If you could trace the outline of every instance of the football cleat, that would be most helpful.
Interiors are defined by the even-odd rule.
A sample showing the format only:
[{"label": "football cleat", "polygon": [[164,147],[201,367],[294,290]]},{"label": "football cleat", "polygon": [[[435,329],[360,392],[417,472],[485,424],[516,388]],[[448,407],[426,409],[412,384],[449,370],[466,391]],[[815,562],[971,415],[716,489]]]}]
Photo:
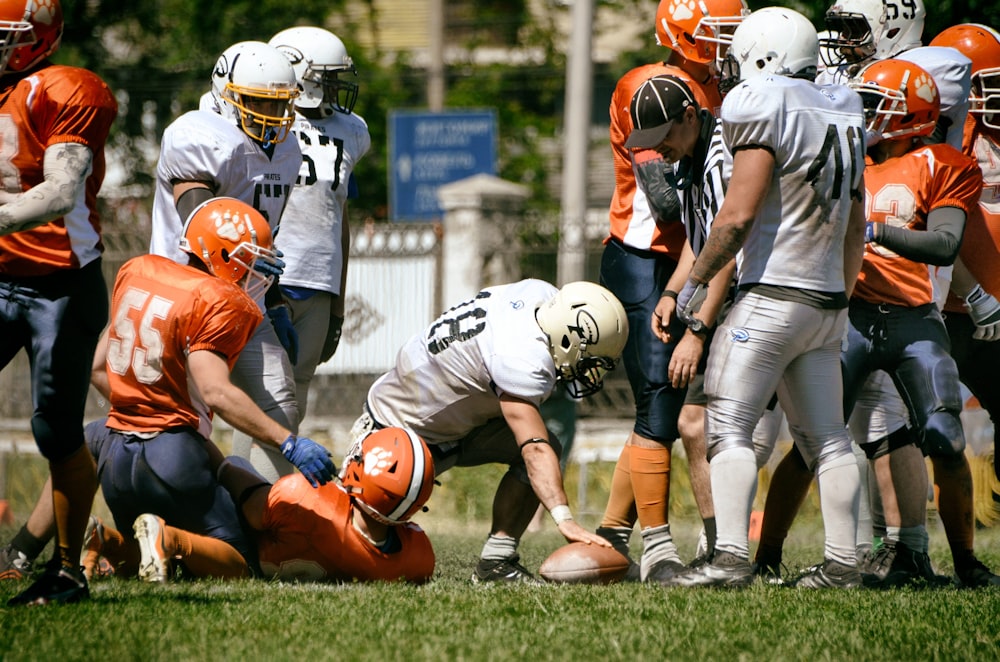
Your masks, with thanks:
[{"label": "football cleat", "polygon": [[138,573],[140,580],[151,583],[165,583],[172,574],[171,557],[164,543],[164,522],[161,518],[148,513],[139,516],[135,521],[133,527],[136,539],[139,544],[141,557]]},{"label": "football cleat", "polygon": [[30,586],[23,592],[8,600],[7,606],[38,606],[52,604],[66,604],[79,602],[90,598],[86,579],[80,569],[63,566],[57,557],[48,563],[43,574]]},{"label": "football cleat", "polygon": [[507,559],[480,559],[471,577],[472,583],[519,583],[533,585],[543,584],[519,563],[520,556],[516,555]]},{"label": "football cleat", "polygon": [[678,561],[665,559],[653,564],[649,569],[644,582],[654,584],[669,585],[672,578],[678,574],[687,570],[689,567]]},{"label": "football cleat", "polygon": [[753,564],[753,577],[759,577],[762,582],[774,586],[784,586],[785,580],[781,578],[782,571],[785,567],[781,560],[781,551],[776,554],[772,552],[767,552],[762,549],[758,549]]},{"label": "football cleat", "polygon": [[669,581],[668,586],[740,588],[749,586],[753,580],[752,568],[748,560],[726,551],[716,550],[710,562],[677,574]]},{"label": "football cleat", "polygon": [[913,551],[902,542],[887,540],[879,548],[866,557],[863,567],[859,567],[862,577],[863,586],[870,588],[895,588],[909,585],[937,587],[944,586],[949,582],[948,578],[935,574],[927,553]]},{"label": "football cleat", "polygon": [[32,563],[24,553],[17,549],[11,544],[0,549],[0,580],[17,580],[22,579],[32,574],[33,570]]},{"label": "football cleat", "polygon": [[856,567],[843,564],[831,559],[826,559],[824,563],[810,568],[794,582],[794,586],[804,588],[824,588],[853,589],[862,587],[862,578]]},{"label": "football cleat", "polygon": [[958,586],[964,588],[974,588],[993,587],[1000,586],[1000,576],[993,573],[980,561],[975,556],[970,554],[968,558],[960,564],[956,562],[956,577]]},{"label": "football cleat", "polygon": [[102,551],[105,539],[105,530],[103,522],[100,518],[91,515],[84,536],[84,544],[80,562],[85,576],[89,582],[96,577],[107,577],[115,574],[115,570],[112,564],[102,555]]}]

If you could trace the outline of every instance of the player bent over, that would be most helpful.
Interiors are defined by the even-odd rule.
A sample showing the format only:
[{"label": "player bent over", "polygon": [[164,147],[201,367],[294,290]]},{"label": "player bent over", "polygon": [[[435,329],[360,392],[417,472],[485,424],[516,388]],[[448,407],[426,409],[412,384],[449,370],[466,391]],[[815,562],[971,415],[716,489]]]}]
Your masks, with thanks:
[{"label": "player bent over", "polygon": [[[239,507],[253,534],[261,577],[291,581],[405,581],[422,584],[431,578],[435,564],[434,551],[426,534],[409,519],[423,507],[433,488],[434,466],[429,450],[416,433],[398,428],[387,428],[368,435],[347,456],[339,482],[331,482],[314,489],[298,475],[281,477],[274,485],[267,482],[244,458],[228,457],[220,466],[217,476]],[[159,581],[170,576],[175,562],[203,577],[212,566],[212,559],[200,541],[203,537],[170,525],[151,513],[139,516],[147,533],[139,542],[148,558],[143,565],[155,569],[149,576]],[[90,573],[102,553],[114,565],[123,559],[121,534],[104,526],[96,552],[84,568]],[[245,562],[238,576],[245,576],[250,570]]]}]

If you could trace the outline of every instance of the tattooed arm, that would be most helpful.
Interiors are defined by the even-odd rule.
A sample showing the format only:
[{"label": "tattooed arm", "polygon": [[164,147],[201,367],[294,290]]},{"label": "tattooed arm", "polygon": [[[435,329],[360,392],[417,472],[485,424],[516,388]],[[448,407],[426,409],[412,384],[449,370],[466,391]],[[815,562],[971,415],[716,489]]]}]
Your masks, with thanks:
[{"label": "tattooed arm", "polygon": [[0,236],[34,228],[49,222],[66,214],[71,210],[75,202],[82,194],[86,179],[90,173],[93,155],[87,146],[77,143],[68,142],[53,145],[47,148],[44,155],[43,168],[44,177],[43,181],[24,192],[0,192]]},{"label": "tattooed arm", "polygon": [[775,165],[774,155],[765,148],[750,148],[737,151],[734,155],[732,175],[722,206],[712,223],[710,234],[691,271],[690,280],[699,283],[707,283],[734,258],[742,246],[767,195]]}]

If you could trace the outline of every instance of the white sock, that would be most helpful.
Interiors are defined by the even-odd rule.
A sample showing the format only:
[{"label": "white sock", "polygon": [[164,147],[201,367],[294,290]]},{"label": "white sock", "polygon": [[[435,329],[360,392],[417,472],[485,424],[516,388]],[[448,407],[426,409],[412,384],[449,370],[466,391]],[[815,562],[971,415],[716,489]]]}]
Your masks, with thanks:
[{"label": "white sock", "polygon": [[711,459],[710,466],[711,483],[717,529],[716,550],[729,552],[744,559],[749,559],[749,521],[752,504],[757,484],[757,466],[754,451],[750,448],[730,448],[722,451]]},{"label": "white sock", "polygon": [[817,478],[822,513],[825,531],[825,558],[834,560],[846,565],[857,566],[856,547],[857,524],[860,494],[860,476],[853,453],[849,452],[823,462],[817,467]]},{"label": "white sock", "polygon": [[517,553],[518,539],[502,536],[497,536],[491,534],[484,545],[481,555],[481,559],[486,560],[501,560],[513,558]]},{"label": "white sock", "polygon": [[671,534],[669,524],[643,529],[641,533],[643,544],[643,551],[640,561],[641,577],[644,581],[649,572],[654,565],[664,560],[676,561],[678,563],[683,563],[680,558]]}]

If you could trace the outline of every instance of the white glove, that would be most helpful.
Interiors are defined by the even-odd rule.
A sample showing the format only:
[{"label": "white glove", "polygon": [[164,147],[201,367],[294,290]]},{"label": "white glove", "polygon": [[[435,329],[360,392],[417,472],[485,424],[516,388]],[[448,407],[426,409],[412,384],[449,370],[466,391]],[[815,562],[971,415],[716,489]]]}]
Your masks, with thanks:
[{"label": "white glove", "polygon": [[976,326],[973,338],[977,340],[992,341],[1000,339],[1000,303],[991,295],[985,292],[979,284],[965,298],[965,306]]}]

